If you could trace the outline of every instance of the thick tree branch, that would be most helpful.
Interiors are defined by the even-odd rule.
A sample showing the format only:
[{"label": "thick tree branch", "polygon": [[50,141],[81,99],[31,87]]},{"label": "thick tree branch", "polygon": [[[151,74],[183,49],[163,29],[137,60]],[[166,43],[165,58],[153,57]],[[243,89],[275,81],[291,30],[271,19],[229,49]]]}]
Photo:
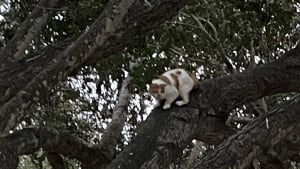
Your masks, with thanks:
[{"label": "thick tree branch", "polygon": [[260,155],[258,159],[259,159],[262,167],[260,168],[264,169],[271,168],[275,168],[274,165],[280,166],[283,168],[288,168],[289,160],[291,160],[299,163],[300,161],[300,153],[299,155],[300,149],[300,125],[298,125],[293,131],[293,132],[289,134],[286,138],[275,146],[274,146],[266,152],[265,153]]},{"label": "thick tree branch", "polygon": [[49,162],[53,169],[66,169],[66,167],[63,159],[58,153],[54,152],[45,152],[45,154]]},{"label": "thick tree branch", "polygon": [[[3,51],[1,52],[0,57],[0,72],[6,69],[11,66],[9,63],[19,60],[25,56],[25,50],[30,46],[31,42],[36,35],[39,34],[43,27],[46,25],[48,17],[52,12],[35,7],[32,11],[30,15],[23,21],[18,30],[14,35],[9,41]],[[38,6],[47,7],[53,7],[60,1],[58,0],[41,0],[38,4]]]},{"label": "thick tree branch", "polygon": [[274,147],[274,150],[273,148],[271,152],[270,150],[271,155],[279,157],[280,160],[286,160],[290,159],[295,161],[300,162],[300,153],[299,155],[300,149],[300,126],[299,126],[289,135],[288,135],[286,139],[278,144],[278,147]]},{"label": "thick tree branch", "polygon": [[90,145],[83,141],[66,133],[60,133],[55,129],[40,127],[42,128],[28,128],[17,131],[12,134],[0,139],[0,169],[3,167],[6,169],[15,169],[17,165],[15,163],[11,163],[11,161],[18,163],[18,156],[31,153],[37,151],[40,147],[48,154],[47,157],[50,157],[50,162],[54,162],[54,161],[59,159],[60,163],[56,163],[56,167],[60,168],[63,167],[60,159],[56,158],[59,153],[68,157],[77,159],[82,162],[83,167],[92,166],[88,169],[92,169],[101,164],[109,162],[103,154],[101,148]]},{"label": "thick tree branch", "polygon": [[[206,139],[207,142],[212,141],[220,142],[231,133],[223,121],[223,124],[218,118],[214,117],[200,116],[198,109],[189,107],[184,108],[173,107],[168,112],[161,109],[155,109],[146,120],[139,128],[137,135],[132,141],[117,157],[107,169],[113,169],[118,167],[121,169],[127,169],[166,168],[175,159],[181,155],[182,151],[192,139],[199,135]],[[218,127],[218,131],[214,130]]]},{"label": "thick tree branch", "polygon": [[[186,1],[176,1],[176,2],[167,0],[157,1],[147,1],[148,3],[144,5],[144,1],[130,0],[124,0],[118,1],[114,0],[109,2],[106,8],[96,21],[89,27],[89,30],[84,33],[74,42],[70,45],[62,52],[56,56],[52,56],[51,61],[45,68],[40,71],[33,74],[25,74],[26,77],[31,76],[30,80],[26,81],[21,87],[14,90],[10,87],[4,89],[4,97],[11,99],[0,106],[0,121],[3,121],[0,126],[0,135],[6,135],[26,113],[34,97],[39,98],[41,94],[55,84],[83,66],[109,57],[114,53],[116,53],[125,46],[133,42],[137,36],[146,36],[139,34],[143,33],[143,34],[177,13],[179,9],[183,7]],[[2,81],[2,76],[0,71],[0,81]],[[37,68],[32,68],[28,67],[28,69],[35,69]],[[16,76],[21,72],[17,72]]]},{"label": "thick tree branch", "polygon": [[[246,71],[241,73],[237,73],[223,78],[218,78],[211,80],[206,81],[201,83],[201,87],[202,91],[197,98],[198,98],[201,109],[207,110],[208,108],[210,113],[215,115],[219,114],[223,112],[228,112],[234,108],[238,107],[245,103],[254,101],[265,96],[268,96],[280,93],[293,92],[300,92],[300,68],[300,44],[298,44],[297,47],[288,52],[278,60],[276,62],[257,67],[250,71]],[[205,106],[210,105],[207,107]]]},{"label": "thick tree branch", "polygon": [[58,153],[54,152],[45,152],[47,158],[49,162],[53,169],[66,169],[66,167],[63,159]]},{"label": "thick tree branch", "polygon": [[271,150],[275,148],[277,144],[283,141],[287,136],[296,131],[300,129],[300,106],[299,101],[296,103],[287,105],[278,110],[268,114],[264,115],[245,127],[241,131],[234,135],[230,137],[223,143],[219,146],[212,152],[203,157],[192,169],[226,169],[235,167],[243,169],[247,167],[256,158],[261,154]]}]

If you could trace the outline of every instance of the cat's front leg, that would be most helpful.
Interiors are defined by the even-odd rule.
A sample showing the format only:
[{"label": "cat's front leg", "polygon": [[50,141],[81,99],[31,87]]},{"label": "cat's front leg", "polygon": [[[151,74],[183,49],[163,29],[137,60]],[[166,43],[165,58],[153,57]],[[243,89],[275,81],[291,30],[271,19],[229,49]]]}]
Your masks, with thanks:
[{"label": "cat's front leg", "polygon": [[171,104],[165,104],[163,107],[164,110],[169,109],[171,106]]},{"label": "cat's front leg", "polygon": [[177,101],[176,100],[176,105],[181,106],[189,103],[189,92],[185,92],[187,93],[182,93],[181,96],[183,100]]},{"label": "cat's front leg", "polygon": [[170,91],[167,96],[166,99],[165,103],[163,107],[163,109],[168,109],[170,108],[172,103],[176,100],[179,95],[178,91],[176,90],[178,89],[170,89]]}]

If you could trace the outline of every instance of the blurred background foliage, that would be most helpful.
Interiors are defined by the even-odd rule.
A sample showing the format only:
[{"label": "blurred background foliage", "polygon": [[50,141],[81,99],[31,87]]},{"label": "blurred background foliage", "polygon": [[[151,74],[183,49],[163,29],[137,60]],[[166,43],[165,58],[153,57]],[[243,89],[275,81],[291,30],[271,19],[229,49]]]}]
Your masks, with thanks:
[{"label": "blurred background foliage", "polygon": [[[132,135],[134,135],[138,124],[144,120],[151,109],[152,101],[146,91],[147,87],[152,78],[170,68],[182,67],[196,74],[201,80],[224,76],[232,73],[245,71],[259,65],[271,62],[279,58],[284,53],[296,45],[300,37],[300,0],[226,0],[222,1],[208,0],[194,2],[179,12],[177,16],[161,25],[148,33],[139,35],[141,38],[107,60],[98,63],[92,66],[86,66],[76,75],[61,83],[52,89],[52,94],[47,99],[47,103],[36,103],[36,111],[25,118],[18,128],[34,125],[48,126],[67,131],[89,142],[98,143],[103,132],[111,120],[113,109],[117,101],[123,79],[131,75],[133,79],[130,89],[132,95],[128,111],[128,119],[123,132],[123,139],[119,146],[119,151],[129,142]],[[57,7],[50,9],[53,13],[42,33],[33,40],[30,53],[69,37],[77,37],[88,28],[101,13],[109,0],[63,0]],[[14,34],[22,22],[36,5],[39,0],[1,0],[0,5],[0,46],[4,47],[7,42]],[[292,94],[285,94],[265,98],[269,111],[285,100]],[[47,164],[33,163],[21,166],[18,168],[32,168],[31,164],[39,169],[41,165],[46,168]],[[250,106],[244,106],[242,111],[251,114],[252,110]],[[43,156],[38,152],[29,159],[36,160]],[[138,63],[136,67],[131,67],[131,63]],[[76,162],[71,163],[76,169]]]}]

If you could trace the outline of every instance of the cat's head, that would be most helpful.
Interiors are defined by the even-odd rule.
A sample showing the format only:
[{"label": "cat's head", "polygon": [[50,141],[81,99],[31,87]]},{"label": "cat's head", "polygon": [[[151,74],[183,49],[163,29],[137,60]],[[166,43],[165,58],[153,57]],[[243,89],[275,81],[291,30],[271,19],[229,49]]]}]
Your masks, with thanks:
[{"label": "cat's head", "polygon": [[164,95],[165,91],[165,86],[166,88],[167,84],[157,84],[153,83],[150,85],[149,92],[153,97],[154,97],[160,100],[160,99],[164,98],[161,96]]}]

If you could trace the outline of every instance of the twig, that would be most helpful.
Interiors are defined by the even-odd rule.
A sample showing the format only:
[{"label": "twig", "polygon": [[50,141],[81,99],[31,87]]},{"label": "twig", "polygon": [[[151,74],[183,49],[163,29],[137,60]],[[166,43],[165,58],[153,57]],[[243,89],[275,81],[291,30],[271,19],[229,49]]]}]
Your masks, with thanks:
[{"label": "twig", "polygon": [[68,7],[56,8],[46,7],[38,5],[31,5],[33,6],[40,9],[52,11],[64,11],[68,10]]}]

